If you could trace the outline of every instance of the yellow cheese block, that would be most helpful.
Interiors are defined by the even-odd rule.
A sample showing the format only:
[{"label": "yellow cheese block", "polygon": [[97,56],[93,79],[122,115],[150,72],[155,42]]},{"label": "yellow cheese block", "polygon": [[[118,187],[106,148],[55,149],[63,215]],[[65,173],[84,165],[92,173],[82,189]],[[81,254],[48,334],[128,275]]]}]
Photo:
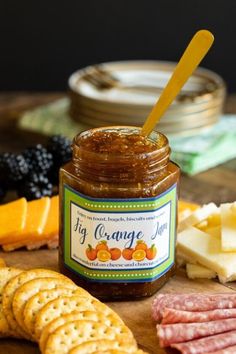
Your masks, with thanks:
[{"label": "yellow cheese block", "polygon": [[221,249],[221,242],[220,238],[215,237],[211,235],[201,231],[193,227],[191,227],[178,234],[177,241],[177,247],[178,251],[187,256],[192,258],[193,262],[196,262],[216,272],[217,274],[227,278],[235,277],[236,273],[236,252],[223,252]]},{"label": "yellow cheese block", "polygon": [[222,250],[225,251],[236,251],[236,216],[235,203],[224,203],[226,204],[221,204],[221,208],[220,206],[221,212],[221,242]]},{"label": "yellow cheese block", "polygon": [[188,216],[179,222],[178,226],[178,230],[181,231],[185,230],[189,227],[198,225],[199,226],[204,229],[208,224],[206,220],[207,220],[209,216],[219,213],[219,209],[217,207],[214,203],[210,203],[206,205],[205,205],[201,208],[197,209]]},{"label": "yellow cheese block", "polygon": [[[22,243],[32,239],[34,237],[36,240],[39,235],[41,235],[46,223],[47,218],[50,206],[50,197],[45,197],[40,199],[28,202],[26,220],[24,229],[16,232],[9,237],[2,238],[0,241],[2,245],[7,244],[17,244],[21,245]],[[19,246],[18,248],[23,246]]]},{"label": "yellow cheese block", "polygon": [[25,198],[22,198],[15,201],[0,206],[0,241],[5,238],[9,243],[9,239],[10,237],[18,232],[20,232],[24,229],[26,222],[27,206],[27,202]]},{"label": "yellow cheese block", "polygon": [[217,275],[216,272],[210,269],[200,265],[196,264],[187,263],[186,266],[186,271],[189,279],[211,279],[216,278]]},{"label": "yellow cheese block", "polygon": [[178,205],[178,221],[180,222],[190,215],[191,214],[196,210],[200,208],[200,205],[193,203],[187,202],[183,200],[179,200]]}]

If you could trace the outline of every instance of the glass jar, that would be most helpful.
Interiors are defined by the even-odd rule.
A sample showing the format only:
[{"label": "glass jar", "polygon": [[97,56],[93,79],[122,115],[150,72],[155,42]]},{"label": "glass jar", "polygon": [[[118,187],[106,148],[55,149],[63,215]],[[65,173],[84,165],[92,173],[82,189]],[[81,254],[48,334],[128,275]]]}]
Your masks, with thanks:
[{"label": "glass jar", "polygon": [[175,258],[175,243],[176,239],[178,182],[180,173],[178,166],[169,160],[170,150],[167,138],[160,133],[154,132],[147,138],[140,135],[140,127],[108,127],[88,130],[75,137],[72,145],[73,151],[73,160],[60,169],[60,237],[59,258],[60,270],[80,286],[85,288],[98,298],[109,300],[116,299],[129,299],[150,296],[158,290],[169,278],[173,273]]}]

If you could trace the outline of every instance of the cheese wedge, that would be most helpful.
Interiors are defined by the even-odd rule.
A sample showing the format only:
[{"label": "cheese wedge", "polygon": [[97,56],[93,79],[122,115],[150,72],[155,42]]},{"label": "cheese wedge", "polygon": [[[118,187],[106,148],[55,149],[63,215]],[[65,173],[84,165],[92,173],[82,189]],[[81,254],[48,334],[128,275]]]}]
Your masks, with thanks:
[{"label": "cheese wedge", "polygon": [[208,204],[203,206],[203,207],[196,210],[187,217],[181,221],[180,221],[178,225],[178,229],[180,232],[188,228],[189,227],[194,226],[206,220],[210,215],[219,213],[219,209],[217,207],[214,203],[210,203]]},{"label": "cheese wedge", "polygon": [[193,279],[211,279],[216,278],[217,275],[216,272],[210,269],[200,265],[196,264],[187,263],[186,266],[186,270],[188,278]]},{"label": "cheese wedge", "polygon": [[192,257],[193,261],[198,263],[214,271],[219,275],[228,278],[236,275],[236,252],[223,252],[221,249],[221,241],[220,239],[201,231],[193,227],[191,227],[178,234],[177,239],[177,250],[188,257]]},{"label": "cheese wedge", "polygon": [[3,238],[9,241],[9,240],[12,236],[18,232],[20,232],[24,229],[26,221],[27,207],[27,202],[25,198],[22,198],[15,201],[0,206],[0,243]]},{"label": "cheese wedge", "polygon": [[50,206],[50,197],[45,197],[40,199],[28,202],[26,220],[24,229],[20,231],[19,230],[14,234],[12,234],[10,238],[8,237],[2,238],[0,241],[2,245],[11,244],[12,247],[14,243],[14,249],[22,247],[26,241],[32,240],[32,238],[38,239],[36,238],[41,235],[46,223],[47,218]]},{"label": "cheese wedge", "polygon": [[221,211],[221,246],[223,251],[236,251],[236,212],[234,203],[226,203],[221,205],[220,207]]}]

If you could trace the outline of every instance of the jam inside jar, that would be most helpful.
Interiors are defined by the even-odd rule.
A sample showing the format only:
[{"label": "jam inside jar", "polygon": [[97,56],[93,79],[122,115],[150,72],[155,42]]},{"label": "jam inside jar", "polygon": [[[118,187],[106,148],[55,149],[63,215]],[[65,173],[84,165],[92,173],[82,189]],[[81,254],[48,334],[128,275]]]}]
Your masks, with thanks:
[{"label": "jam inside jar", "polygon": [[152,295],[166,282],[173,273],[175,261],[175,253],[178,183],[180,172],[179,167],[169,160],[170,150],[167,138],[160,133],[154,132],[147,138],[140,135],[140,128],[125,126],[92,129],[75,136],[72,147],[73,151],[73,160],[60,169],[60,235],[59,258],[60,270],[80,286],[85,288],[96,297],[106,300],[119,299],[133,299]]}]

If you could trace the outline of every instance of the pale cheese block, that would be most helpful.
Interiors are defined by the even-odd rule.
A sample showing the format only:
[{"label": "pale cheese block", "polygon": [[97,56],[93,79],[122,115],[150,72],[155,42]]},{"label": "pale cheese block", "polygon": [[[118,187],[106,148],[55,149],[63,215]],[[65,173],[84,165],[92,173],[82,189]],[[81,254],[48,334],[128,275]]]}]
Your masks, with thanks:
[{"label": "pale cheese block", "polygon": [[220,208],[221,212],[221,246],[223,251],[236,251],[236,212],[235,208],[234,203],[224,203],[226,204],[221,204]]},{"label": "pale cheese block", "polygon": [[1,239],[1,245],[10,245],[15,249],[24,246],[26,241],[34,239],[37,240],[37,237],[42,234],[47,218],[50,206],[50,197],[45,197],[40,199],[28,202],[26,220],[24,229],[15,233],[10,239],[8,237]]},{"label": "pale cheese block", "polygon": [[17,200],[0,206],[0,244],[3,239],[10,241],[9,240],[12,236],[18,232],[21,232],[24,228],[26,223],[27,207],[27,202],[25,198],[21,198]]},{"label": "pale cheese block", "polygon": [[177,248],[176,255],[176,262],[179,267],[183,267],[184,266],[188,263],[194,263],[194,264],[196,263],[191,256],[189,256],[182,252],[178,249]]},{"label": "pale cheese block", "polygon": [[184,219],[183,220],[179,222],[178,227],[179,232],[180,232],[188,228],[189,227],[194,226],[206,220],[210,215],[219,213],[219,209],[217,207],[214,203],[210,203],[208,204],[203,206],[203,207],[196,210]]},{"label": "pale cheese block", "polygon": [[178,219],[179,223],[181,221],[190,215],[196,210],[200,208],[200,205],[195,203],[184,201],[186,200],[179,200],[178,205]]},{"label": "pale cheese block", "polygon": [[186,266],[186,270],[188,278],[193,279],[212,279],[216,278],[217,275],[216,272],[210,269],[200,265],[196,264],[187,263]]},{"label": "pale cheese block", "polygon": [[223,252],[221,249],[221,240],[194,227],[191,227],[178,234],[177,241],[177,247],[178,251],[193,259],[193,260],[202,265],[214,271],[219,275],[228,278],[236,275],[236,252]]}]

